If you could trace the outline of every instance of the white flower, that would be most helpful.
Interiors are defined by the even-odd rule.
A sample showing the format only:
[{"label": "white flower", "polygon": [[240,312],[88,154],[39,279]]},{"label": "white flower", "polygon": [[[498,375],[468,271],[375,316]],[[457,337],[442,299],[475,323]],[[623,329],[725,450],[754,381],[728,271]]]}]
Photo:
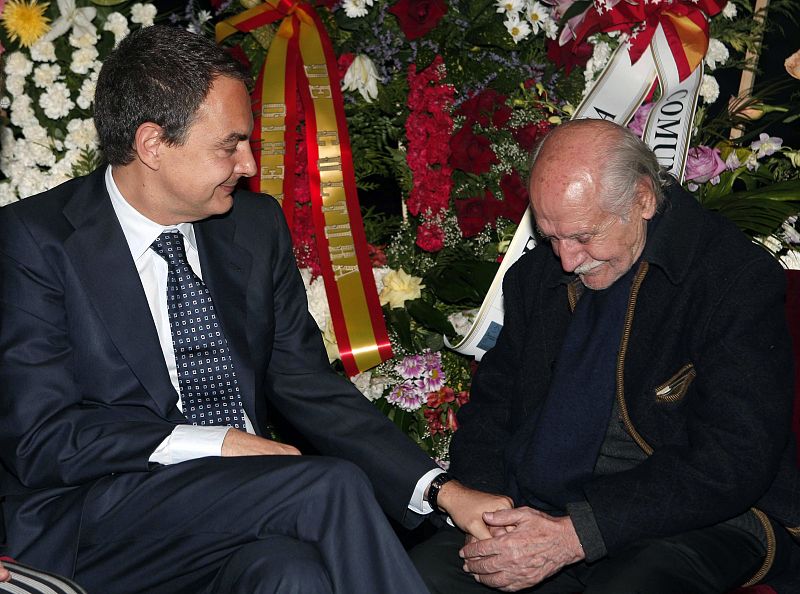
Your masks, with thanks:
[{"label": "white flower", "polygon": [[60,15],[52,24],[51,29],[41,38],[45,41],[52,41],[70,30],[75,34],[79,36],[87,34],[96,34],[96,29],[92,22],[96,16],[97,12],[96,8],[92,6],[77,8],[75,0],[57,0]]},{"label": "white flower", "polygon": [[531,28],[527,21],[520,21],[518,16],[514,14],[515,15],[509,15],[504,24],[508,32],[512,37],[513,41],[517,43],[527,37],[531,32]]},{"label": "white flower", "polygon": [[385,376],[381,375],[370,370],[352,376],[351,380],[359,390],[368,400],[373,401],[377,400],[382,397],[385,390],[390,384],[390,380]]},{"label": "white flower", "polygon": [[68,149],[79,149],[94,148],[98,145],[97,133],[92,119],[76,119],[69,120],[67,127],[67,134],[64,140],[64,146]]},{"label": "white flower", "polygon": [[732,151],[728,156],[725,161],[726,167],[728,170],[733,171],[737,169],[742,166],[742,164],[736,152],[737,151]]},{"label": "white flower", "polygon": [[49,89],[45,90],[39,98],[39,104],[48,118],[56,120],[66,117],[75,106],[74,102],[71,100],[69,90],[64,82],[56,82]]},{"label": "white flower", "polygon": [[544,22],[544,29],[546,37],[553,40],[557,39],[558,31],[558,23],[551,18]]},{"label": "white flower", "polygon": [[47,176],[37,168],[32,168],[23,176],[19,179],[17,187],[18,193],[20,198],[25,198],[45,191],[50,188],[48,181]]},{"label": "white flower", "polygon": [[21,94],[15,98],[10,111],[10,121],[12,125],[22,129],[29,126],[35,125],[39,123],[34,110],[31,97],[25,94]]},{"label": "white flower", "polygon": [[25,77],[21,76],[10,76],[6,79],[5,84],[6,90],[14,97],[24,94],[25,88]]},{"label": "white flower", "polygon": [[58,64],[41,64],[34,69],[33,80],[36,87],[41,88],[47,88],[58,80],[62,71]]},{"label": "white flower", "polygon": [[129,29],[127,20],[124,15],[118,12],[113,12],[108,15],[105,23],[103,25],[103,30],[113,33],[115,40],[115,45],[119,43],[122,39],[128,35],[130,31]]},{"label": "white flower", "polygon": [[95,93],[98,75],[98,71],[94,69],[90,75],[83,79],[76,102],[81,109],[88,109],[93,102]]},{"label": "white flower", "polygon": [[461,312],[457,312],[449,315],[448,319],[453,326],[456,332],[461,336],[466,336],[471,328],[479,309],[474,309]]},{"label": "white flower", "polygon": [[0,182],[0,207],[10,204],[19,200],[17,193],[14,187],[11,183],[5,182]]},{"label": "white flower", "polygon": [[709,39],[709,46],[705,58],[705,62],[710,70],[714,70],[719,65],[724,65],[727,61],[729,57],[729,50],[722,42],[714,38]]},{"label": "white flower", "polygon": [[496,13],[514,14],[518,13],[523,10],[523,0],[496,0]]},{"label": "white flower", "polygon": [[720,91],[718,83],[714,77],[710,75],[704,74],[702,80],[699,92],[701,97],[705,103],[712,103],[716,101],[719,95],[719,91]]},{"label": "white flower", "polygon": [[97,43],[98,39],[96,31],[95,32],[87,31],[77,31],[73,29],[69,37],[69,43],[72,47],[80,49],[89,48],[93,48]]},{"label": "white flower", "polygon": [[406,301],[417,299],[421,297],[421,289],[425,288],[421,278],[407,274],[403,269],[389,271],[383,278],[384,286],[379,295],[381,305],[389,304],[391,308],[403,308]]},{"label": "white flower", "polygon": [[55,54],[55,45],[50,41],[46,41],[40,38],[39,40],[30,47],[30,55],[33,60],[39,62],[55,62],[57,58]]},{"label": "white flower", "polygon": [[749,171],[756,171],[760,167],[760,163],[758,162],[756,153],[750,153],[747,158],[744,164]]},{"label": "white flower", "polygon": [[358,91],[369,104],[378,96],[378,87],[377,89],[378,75],[375,65],[369,57],[360,53],[355,58],[345,74],[342,83],[342,89],[350,91]]},{"label": "white flower", "polygon": [[99,55],[98,50],[94,47],[78,49],[72,52],[72,61],[70,65],[70,70],[78,74],[86,74],[94,67],[95,62]]},{"label": "white flower", "polygon": [[[593,52],[592,56],[587,62],[584,73],[584,76],[587,86],[584,92],[588,91],[590,87],[589,83],[593,81],[599,72],[601,72],[608,62],[611,54],[611,48],[607,42],[594,39],[596,42],[593,47]],[[592,42],[593,38],[588,41]]]},{"label": "white flower", "polygon": [[207,10],[200,10],[197,15],[198,20],[201,25],[211,20],[212,16],[210,12]]},{"label": "white flower", "polygon": [[362,17],[368,14],[368,7],[373,6],[373,0],[343,0],[342,7],[344,8],[346,16],[350,18],[355,18]]},{"label": "white flower", "polygon": [[32,72],[33,64],[22,52],[16,51],[16,52],[9,53],[5,59],[5,66],[4,71],[7,76],[17,76],[26,77]]},{"label": "white flower", "polygon": [[26,127],[22,129],[23,136],[26,140],[35,141],[42,143],[48,142],[48,136],[47,131],[44,127],[37,123]]},{"label": "white flower", "polygon": [[734,19],[737,15],[737,8],[733,1],[729,0],[725,6],[722,11],[723,16],[728,19]]},{"label": "white flower", "polygon": [[757,158],[761,158],[765,156],[770,156],[780,149],[782,145],[782,139],[778,137],[771,137],[766,133],[761,133],[758,140],[752,142],[750,147],[753,151],[757,151]]},{"label": "white flower", "polygon": [[532,28],[533,33],[537,35],[541,28],[546,30],[548,22],[552,21],[547,8],[537,1],[529,2],[526,9],[526,17]]},{"label": "white flower", "polygon": [[153,26],[154,20],[157,13],[157,9],[152,3],[136,3],[130,8],[131,22],[139,24],[143,27]]}]

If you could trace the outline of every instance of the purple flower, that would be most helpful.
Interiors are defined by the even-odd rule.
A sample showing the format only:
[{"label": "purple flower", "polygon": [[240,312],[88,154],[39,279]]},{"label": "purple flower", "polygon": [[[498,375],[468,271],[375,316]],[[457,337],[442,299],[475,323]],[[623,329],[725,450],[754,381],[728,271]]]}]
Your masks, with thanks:
[{"label": "purple flower", "polygon": [[765,133],[761,133],[759,139],[759,140],[751,142],[751,148],[753,151],[757,151],[757,158],[772,155],[782,147],[782,139],[778,137],[771,137]]},{"label": "purple flower", "polygon": [[417,383],[421,390],[426,393],[438,391],[445,385],[445,374],[439,365],[434,367],[430,367],[425,374]]},{"label": "purple flower", "polygon": [[700,183],[704,183],[709,181],[713,184],[719,183],[719,176],[726,168],[726,164],[722,160],[718,149],[705,146],[697,146],[689,149],[687,156],[685,179],[688,181],[694,181]]},{"label": "purple flower", "polygon": [[395,368],[395,371],[404,379],[412,379],[417,378],[424,373],[426,366],[425,357],[422,355],[414,355],[405,357]]},{"label": "purple flower", "polygon": [[386,397],[387,401],[406,411],[413,411],[419,409],[426,399],[425,393],[419,390],[415,383],[407,381],[396,385]]},{"label": "purple flower", "polygon": [[628,126],[631,131],[640,138],[642,137],[648,117],[654,106],[654,103],[647,103],[642,105],[638,108]]}]

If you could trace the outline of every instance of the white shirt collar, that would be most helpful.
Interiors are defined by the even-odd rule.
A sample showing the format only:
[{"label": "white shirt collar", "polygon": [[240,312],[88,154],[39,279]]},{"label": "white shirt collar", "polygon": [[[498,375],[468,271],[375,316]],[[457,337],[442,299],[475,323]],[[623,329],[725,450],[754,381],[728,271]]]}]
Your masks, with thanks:
[{"label": "white shirt collar", "polygon": [[196,251],[197,247],[193,225],[189,223],[181,223],[165,227],[149,219],[138,211],[124,198],[114,180],[112,173],[112,166],[108,165],[105,174],[105,183],[116,215],[120,223],[131,253],[135,261],[145,254],[155,239],[164,231],[178,229],[192,248]]}]

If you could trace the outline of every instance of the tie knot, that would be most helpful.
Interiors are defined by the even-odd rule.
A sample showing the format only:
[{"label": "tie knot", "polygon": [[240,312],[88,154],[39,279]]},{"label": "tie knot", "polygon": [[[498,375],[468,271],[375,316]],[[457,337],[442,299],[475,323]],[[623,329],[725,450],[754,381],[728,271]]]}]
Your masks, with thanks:
[{"label": "tie knot", "polygon": [[174,267],[187,263],[182,234],[178,231],[166,231],[161,233],[155,241],[150,246],[153,250],[166,260],[168,264]]}]

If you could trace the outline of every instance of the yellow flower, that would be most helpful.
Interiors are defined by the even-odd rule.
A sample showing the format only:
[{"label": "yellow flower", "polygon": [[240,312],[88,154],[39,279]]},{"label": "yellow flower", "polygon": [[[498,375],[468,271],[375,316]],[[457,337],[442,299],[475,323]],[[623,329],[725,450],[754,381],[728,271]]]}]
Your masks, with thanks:
[{"label": "yellow flower", "polygon": [[43,35],[49,30],[48,19],[44,14],[49,4],[39,4],[34,0],[9,0],[6,4],[1,19],[11,41],[19,40],[20,45],[30,47]]},{"label": "yellow flower", "polygon": [[390,308],[402,308],[406,300],[413,300],[421,297],[421,289],[425,287],[421,283],[421,278],[415,277],[408,274],[401,269],[396,271],[392,270],[385,275],[383,281],[384,286],[379,296],[381,305],[390,304]]}]

